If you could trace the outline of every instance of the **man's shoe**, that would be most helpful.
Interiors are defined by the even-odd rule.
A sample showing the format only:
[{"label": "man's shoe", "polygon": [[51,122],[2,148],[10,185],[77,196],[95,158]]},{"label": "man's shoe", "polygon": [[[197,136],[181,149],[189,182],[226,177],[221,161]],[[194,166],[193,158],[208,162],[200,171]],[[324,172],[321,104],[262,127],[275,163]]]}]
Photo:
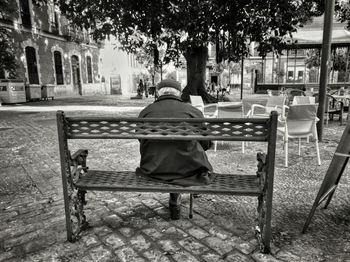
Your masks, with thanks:
[{"label": "man's shoe", "polygon": [[179,220],[181,215],[181,210],[180,206],[169,206],[170,216],[171,219],[174,220]]}]

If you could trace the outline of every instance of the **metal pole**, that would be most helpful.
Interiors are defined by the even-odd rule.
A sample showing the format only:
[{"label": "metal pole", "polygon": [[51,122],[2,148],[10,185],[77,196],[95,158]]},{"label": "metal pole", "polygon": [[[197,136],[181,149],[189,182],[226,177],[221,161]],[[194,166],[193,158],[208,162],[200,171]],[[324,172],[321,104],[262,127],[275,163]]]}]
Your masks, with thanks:
[{"label": "metal pole", "polygon": [[326,91],[328,80],[329,59],[330,55],[333,23],[334,5],[334,0],[326,0],[326,4],[324,20],[323,37],[322,49],[321,66],[320,80],[319,93],[319,105],[317,114],[320,121],[318,121],[317,126],[318,137],[321,142],[322,140],[324,121],[324,117],[326,97]]},{"label": "metal pole", "polygon": [[348,45],[347,49],[347,53],[346,64],[345,73],[344,82],[348,82],[349,80],[349,68],[348,70],[349,64],[349,55],[350,49]]},{"label": "metal pole", "polygon": [[244,58],[242,55],[241,70],[241,91],[240,98],[242,101],[243,97],[243,81],[244,65]]},{"label": "metal pole", "polygon": [[272,64],[271,69],[272,67],[271,83],[274,83],[274,68],[275,58],[275,54],[273,50],[272,57]]},{"label": "metal pole", "polygon": [[332,78],[331,83],[334,83],[334,74],[335,72],[334,67],[336,55],[336,47],[334,47],[333,50],[333,56],[330,58],[332,62]]},{"label": "metal pole", "polygon": [[[298,78],[296,68],[297,54],[297,50],[295,47],[294,52],[295,52],[294,57],[294,67],[293,71],[294,69],[293,75],[294,79],[293,80],[293,84],[297,84],[295,83],[298,82]],[[297,78],[297,82],[296,80]]]}]

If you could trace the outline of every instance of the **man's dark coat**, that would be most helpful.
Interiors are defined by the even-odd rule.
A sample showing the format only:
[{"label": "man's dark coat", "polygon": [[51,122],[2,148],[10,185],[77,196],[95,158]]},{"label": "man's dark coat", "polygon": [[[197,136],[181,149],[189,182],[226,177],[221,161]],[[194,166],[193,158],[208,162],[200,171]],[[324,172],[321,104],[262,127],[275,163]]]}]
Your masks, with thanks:
[{"label": "man's dark coat", "polygon": [[[205,150],[209,149],[211,145],[211,141],[172,141],[150,140],[140,140],[140,150],[141,156],[140,167],[137,168],[136,173],[142,175],[180,185],[194,185],[205,184],[210,182],[211,177],[208,177],[207,171],[212,171],[212,167],[208,160]],[[185,103],[178,97],[170,95],[164,95],[152,104],[148,106],[139,113],[139,118],[202,118],[204,117],[201,111],[189,104]]]}]

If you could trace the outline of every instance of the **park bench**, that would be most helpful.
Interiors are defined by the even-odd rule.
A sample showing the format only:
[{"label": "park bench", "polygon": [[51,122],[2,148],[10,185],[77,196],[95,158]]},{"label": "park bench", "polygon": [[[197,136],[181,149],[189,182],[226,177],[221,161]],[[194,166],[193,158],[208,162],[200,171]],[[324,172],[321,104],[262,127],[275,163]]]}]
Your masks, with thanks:
[{"label": "park bench", "polygon": [[[73,241],[79,239],[81,231],[85,229],[88,224],[84,212],[84,207],[86,203],[85,194],[90,191],[150,192],[169,193],[190,193],[190,218],[192,218],[192,206],[193,194],[233,195],[252,196],[258,198],[256,234],[260,244],[261,252],[268,253],[270,249],[272,201],[273,189],[277,118],[277,112],[273,111],[268,118],[241,118],[237,119],[225,118],[198,119],[132,118],[98,117],[66,117],[63,111],[57,111],[57,122],[64,200],[66,221],[67,239]],[[257,174],[218,174],[213,182],[209,185],[184,187],[160,182],[137,176],[134,170],[108,170],[92,170],[87,167],[87,161],[88,150],[80,149],[71,155],[68,145],[69,139],[144,139],[180,141],[196,140],[231,141],[250,141],[265,142],[267,153],[257,152]]]}]

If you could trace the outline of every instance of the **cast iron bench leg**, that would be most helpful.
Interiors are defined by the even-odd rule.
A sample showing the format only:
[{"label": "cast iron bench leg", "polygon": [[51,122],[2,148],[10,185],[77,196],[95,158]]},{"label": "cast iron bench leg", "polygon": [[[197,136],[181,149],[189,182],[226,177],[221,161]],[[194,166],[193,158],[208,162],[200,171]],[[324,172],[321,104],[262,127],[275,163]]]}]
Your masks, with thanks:
[{"label": "cast iron bench leg", "polygon": [[268,187],[270,185],[268,180],[267,171],[266,159],[266,155],[259,152],[257,156],[258,164],[258,170],[257,174],[260,179],[260,185],[262,188],[262,194],[258,198],[258,209],[257,207],[258,215],[258,224],[256,228],[256,233],[260,246],[260,251],[263,253],[270,253],[271,224],[272,199],[272,189]]},{"label": "cast iron bench leg", "polygon": [[193,217],[193,194],[190,194],[190,205],[189,214],[189,218],[192,219]]}]

